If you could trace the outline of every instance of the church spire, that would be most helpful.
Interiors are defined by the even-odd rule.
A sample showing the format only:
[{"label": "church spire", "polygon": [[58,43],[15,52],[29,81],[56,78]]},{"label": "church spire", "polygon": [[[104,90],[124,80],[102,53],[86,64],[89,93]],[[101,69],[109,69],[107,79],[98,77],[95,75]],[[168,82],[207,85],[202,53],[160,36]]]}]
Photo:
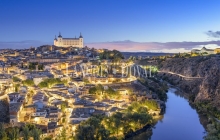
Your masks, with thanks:
[{"label": "church spire", "polygon": [[62,37],[61,34],[61,32],[59,32],[59,36],[57,37]]},{"label": "church spire", "polygon": [[83,38],[81,33],[80,31],[80,35],[79,38]]}]

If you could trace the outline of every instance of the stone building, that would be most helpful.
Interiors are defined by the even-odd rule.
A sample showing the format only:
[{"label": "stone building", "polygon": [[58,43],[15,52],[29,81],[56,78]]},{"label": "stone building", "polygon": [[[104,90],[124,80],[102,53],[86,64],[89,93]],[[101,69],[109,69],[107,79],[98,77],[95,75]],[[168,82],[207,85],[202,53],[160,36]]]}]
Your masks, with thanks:
[{"label": "stone building", "polygon": [[215,54],[214,50],[212,49],[208,49],[205,47],[204,46],[201,50],[195,49],[191,50],[192,53],[197,53],[201,54],[204,53],[211,54]]},{"label": "stone building", "polygon": [[79,38],[63,38],[61,35],[61,33],[59,33],[58,39],[55,35],[54,44],[55,46],[62,47],[77,47],[82,48],[83,46],[83,38],[81,34],[81,32]]}]

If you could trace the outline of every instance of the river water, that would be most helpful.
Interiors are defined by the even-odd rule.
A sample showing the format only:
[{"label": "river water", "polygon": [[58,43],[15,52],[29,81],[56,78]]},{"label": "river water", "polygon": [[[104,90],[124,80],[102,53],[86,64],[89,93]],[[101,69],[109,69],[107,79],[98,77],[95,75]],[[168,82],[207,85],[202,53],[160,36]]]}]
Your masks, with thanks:
[{"label": "river water", "polygon": [[[199,117],[195,109],[191,108],[191,107],[186,99],[175,94],[176,89],[172,88],[171,87],[168,91],[167,96],[168,94],[168,99],[166,103],[166,111],[164,115],[164,118],[156,124],[154,129],[153,130],[152,129],[153,133],[151,137],[150,140],[202,140],[205,135],[205,131],[204,127],[200,124]],[[146,132],[132,138],[132,140],[148,140]]]}]

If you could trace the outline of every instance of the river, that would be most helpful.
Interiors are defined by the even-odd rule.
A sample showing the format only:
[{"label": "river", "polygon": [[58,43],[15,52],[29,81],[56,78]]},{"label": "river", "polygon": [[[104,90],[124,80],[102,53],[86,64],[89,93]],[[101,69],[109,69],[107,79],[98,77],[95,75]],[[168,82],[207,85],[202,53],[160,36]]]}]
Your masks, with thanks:
[{"label": "river", "polygon": [[[196,111],[195,109],[191,108],[191,107],[186,99],[175,94],[176,89],[171,87],[168,91],[167,96],[168,94],[168,99],[166,103],[166,111],[164,115],[164,118],[156,124],[154,129],[153,130],[152,129],[153,133],[150,139],[151,140],[202,140],[205,135],[205,130],[203,126],[201,124],[199,120],[199,116]],[[147,140],[148,138],[146,133],[143,133],[139,135],[132,138],[132,140]]]}]

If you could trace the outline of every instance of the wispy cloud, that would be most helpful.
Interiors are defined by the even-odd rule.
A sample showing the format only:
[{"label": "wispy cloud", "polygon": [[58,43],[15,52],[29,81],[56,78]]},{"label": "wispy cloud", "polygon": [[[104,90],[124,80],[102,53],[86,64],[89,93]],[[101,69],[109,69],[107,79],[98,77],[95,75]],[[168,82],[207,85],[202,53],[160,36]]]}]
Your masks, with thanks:
[{"label": "wispy cloud", "polygon": [[205,33],[210,37],[216,38],[220,38],[220,31],[215,31],[215,32],[210,30]]},{"label": "wispy cloud", "polygon": [[[209,48],[213,46],[216,47],[220,46],[220,40],[216,41],[193,42],[136,42],[128,40],[126,40],[124,41],[102,42],[85,43],[85,45],[91,48],[96,48],[101,49],[103,48],[112,49],[110,50],[115,49],[126,52],[168,52],[172,53],[179,52],[189,52],[191,49],[196,48],[200,48],[204,46],[208,46],[206,47]],[[54,43],[50,42],[44,42],[33,40],[27,40],[25,41],[5,42],[0,42],[0,49],[7,48],[15,49],[30,48],[31,46],[36,47],[43,45],[47,45],[47,44],[51,45]]]},{"label": "wispy cloud", "polygon": [[84,44],[87,45],[89,47],[99,48],[100,50],[101,48],[116,49],[122,51],[133,51],[131,52],[137,51],[158,52],[187,52],[194,48],[201,48],[201,46],[203,46],[213,44],[220,46],[220,40],[218,41],[214,41],[196,42],[156,42],[134,42],[129,40],[125,40],[126,41],[103,42],[89,43]]}]

